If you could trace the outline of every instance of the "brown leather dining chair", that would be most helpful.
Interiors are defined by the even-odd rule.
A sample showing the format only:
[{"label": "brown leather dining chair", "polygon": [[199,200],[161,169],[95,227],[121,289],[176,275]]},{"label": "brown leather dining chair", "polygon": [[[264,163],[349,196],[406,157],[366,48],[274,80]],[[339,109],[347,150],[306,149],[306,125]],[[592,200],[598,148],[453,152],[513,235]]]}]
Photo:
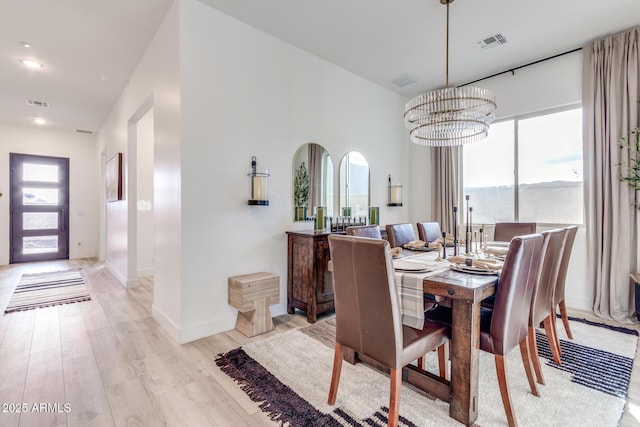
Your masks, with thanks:
[{"label": "brown leather dining chair", "polygon": [[494,230],[494,234],[493,241],[510,242],[513,237],[523,235],[532,234],[536,232],[536,223],[532,222],[496,222]]},{"label": "brown leather dining chair", "polygon": [[499,387],[509,426],[517,425],[515,414],[509,393],[506,369],[506,356],[515,347],[519,345],[526,374],[532,393],[537,396],[539,395],[534,379],[530,353],[527,341],[529,320],[529,312],[536,283],[540,269],[543,238],[540,234],[530,234],[513,238],[500,275],[494,306],[493,310],[483,310],[481,316],[480,349],[494,354]]},{"label": "brown leather dining chair", "polygon": [[388,240],[390,244],[391,248],[401,247],[410,242],[416,240],[413,225],[408,223],[404,223],[402,224],[389,224],[385,226]]},{"label": "brown leather dining chair", "polygon": [[436,348],[444,350],[451,328],[426,320],[421,330],[402,325],[402,314],[395,282],[389,243],[385,240],[330,234],[329,245],[332,258],[335,305],[336,335],[332,376],[328,400],[328,405],[335,405],[345,347],[364,355],[389,368],[390,372],[390,396],[388,426],[397,426],[399,417],[400,392],[402,383],[402,368],[422,356]]},{"label": "brown leather dining chair", "polygon": [[[558,307],[561,316],[565,331],[569,339],[573,339],[572,333],[570,329],[565,300],[565,285],[568,266],[578,227],[574,225],[566,227],[566,234],[565,241],[554,292],[554,300],[552,322],[553,320],[554,330],[557,332],[555,311]],[[560,351],[560,346],[556,332],[557,346]]]},{"label": "brown leather dining chair", "polygon": [[553,296],[564,244],[566,229],[554,229],[542,233],[544,239],[543,256],[538,279],[531,305],[528,339],[532,360],[538,383],[544,384],[544,379],[538,354],[536,339],[536,328],[542,323],[553,358],[557,365],[561,363],[559,348],[551,318],[555,313],[553,302]]},{"label": "brown leather dining chair", "polygon": [[352,236],[367,237],[381,239],[382,237],[379,226],[377,225],[367,225],[363,226],[355,226],[347,227],[346,234]]},{"label": "brown leather dining chair", "polygon": [[[517,425],[515,414],[509,392],[506,368],[506,357],[514,348],[519,346],[526,374],[532,394],[539,395],[531,363],[531,357],[527,343],[530,307],[540,268],[542,256],[543,238],[539,233],[515,237],[512,241],[499,277],[493,309],[481,309],[480,336],[480,349],[494,355],[499,387],[509,426]],[[440,321],[447,325],[451,325],[451,311],[445,308],[439,308],[426,316],[431,320]]]},{"label": "brown leather dining chair", "polygon": [[432,242],[442,237],[442,234],[440,226],[438,222],[425,222],[421,223],[417,223],[418,237],[421,240],[427,242]]}]

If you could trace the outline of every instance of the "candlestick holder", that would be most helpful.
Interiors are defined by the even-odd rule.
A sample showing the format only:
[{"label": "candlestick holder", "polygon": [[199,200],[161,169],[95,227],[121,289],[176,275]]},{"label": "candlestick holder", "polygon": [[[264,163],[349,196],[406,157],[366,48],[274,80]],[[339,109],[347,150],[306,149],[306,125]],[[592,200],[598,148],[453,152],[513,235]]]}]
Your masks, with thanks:
[{"label": "candlestick holder", "polygon": [[442,259],[446,259],[447,258],[446,249],[446,232],[442,232],[443,245],[442,246],[443,250],[443,254]]},{"label": "candlestick holder", "polygon": [[256,157],[253,155],[251,165],[253,170],[247,175],[250,177],[251,193],[251,197],[248,201],[248,205],[268,206],[269,204],[267,192],[268,186],[268,176],[269,178],[268,168],[265,168],[265,172],[261,173],[257,172],[257,164]]},{"label": "candlestick holder", "polygon": [[457,226],[458,228],[457,221],[457,208],[455,205],[453,208],[453,240],[454,252],[454,256],[458,256],[458,243]]},{"label": "candlestick holder", "polygon": [[469,255],[471,251],[471,234],[472,230],[471,221],[471,208],[469,206],[470,195],[465,195],[466,205],[466,215],[467,213],[466,222],[466,236],[465,244],[466,254]]}]

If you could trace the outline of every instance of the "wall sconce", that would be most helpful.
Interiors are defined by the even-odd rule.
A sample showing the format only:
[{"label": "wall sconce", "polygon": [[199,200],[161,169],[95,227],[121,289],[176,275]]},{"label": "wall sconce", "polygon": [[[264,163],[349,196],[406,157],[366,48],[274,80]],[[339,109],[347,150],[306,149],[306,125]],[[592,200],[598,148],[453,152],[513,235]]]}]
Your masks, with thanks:
[{"label": "wall sconce", "polygon": [[388,181],[388,202],[387,206],[403,206],[402,201],[402,184],[396,185],[392,185],[391,177],[389,174]]},{"label": "wall sconce", "polygon": [[251,197],[248,201],[248,205],[255,205],[268,206],[269,204],[267,191],[268,187],[268,176],[269,178],[268,168],[266,168],[264,173],[257,172],[257,166],[256,157],[253,155],[251,165],[253,170],[247,175],[250,177],[251,185]]}]

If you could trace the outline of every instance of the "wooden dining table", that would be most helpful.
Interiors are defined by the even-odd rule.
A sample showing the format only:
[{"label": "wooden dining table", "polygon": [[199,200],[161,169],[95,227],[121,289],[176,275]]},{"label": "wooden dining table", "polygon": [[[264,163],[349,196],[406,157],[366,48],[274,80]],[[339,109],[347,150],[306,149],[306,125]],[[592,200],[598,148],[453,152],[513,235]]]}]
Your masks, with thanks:
[{"label": "wooden dining table", "polygon": [[[452,326],[450,348],[451,374],[449,381],[431,373],[410,365],[403,369],[403,380],[440,399],[449,402],[451,417],[466,425],[472,425],[478,416],[478,394],[480,339],[480,316],[481,302],[495,293],[498,276],[473,274],[456,271],[446,268],[441,268],[434,273],[418,275],[420,274],[403,273],[421,281],[424,293],[445,298],[452,308]],[[383,369],[376,361],[345,348],[345,361],[356,364],[360,360],[375,367]],[[403,252],[411,257],[411,253]]]},{"label": "wooden dining table", "polygon": [[451,300],[452,310],[452,326],[450,348],[451,369],[449,402],[450,406],[450,416],[466,425],[472,425],[478,416],[478,396],[480,337],[480,317],[481,301],[494,294],[498,276],[490,275],[477,275],[449,270],[423,279],[423,288],[425,293],[446,297]]}]

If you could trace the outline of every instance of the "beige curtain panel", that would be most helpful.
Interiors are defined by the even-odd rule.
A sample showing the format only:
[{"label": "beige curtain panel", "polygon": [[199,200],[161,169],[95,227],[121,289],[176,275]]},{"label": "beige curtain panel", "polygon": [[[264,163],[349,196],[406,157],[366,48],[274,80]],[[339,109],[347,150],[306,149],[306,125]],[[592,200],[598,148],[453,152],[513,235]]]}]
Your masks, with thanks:
[{"label": "beige curtain panel", "polygon": [[631,324],[635,308],[633,302],[633,282],[629,275],[637,271],[636,259],[638,235],[637,225],[636,192],[624,182],[620,181],[621,167],[633,154],[630,150],[620,147],[619,140],[638,126],[638,109],[640,74],[640,54],[638,44],[640,27],[593,43],[583,47],[583,138],[585,190],[585,220],[588,254],[588,279],[594,290],[594,313],[601,317]]},{"label": "beige curtain panel", "polygon": [[432,199],[431,203],[433,220],[439,222],[442,231],[447,232],[452,234],[455,226],[453,219],[453,206],[458,206],[458,219],[462,218],[464,222],[464,208],[459,207],[458,188],[460,153],[459,147],[437,147],[431,149],[431,163]]}]

